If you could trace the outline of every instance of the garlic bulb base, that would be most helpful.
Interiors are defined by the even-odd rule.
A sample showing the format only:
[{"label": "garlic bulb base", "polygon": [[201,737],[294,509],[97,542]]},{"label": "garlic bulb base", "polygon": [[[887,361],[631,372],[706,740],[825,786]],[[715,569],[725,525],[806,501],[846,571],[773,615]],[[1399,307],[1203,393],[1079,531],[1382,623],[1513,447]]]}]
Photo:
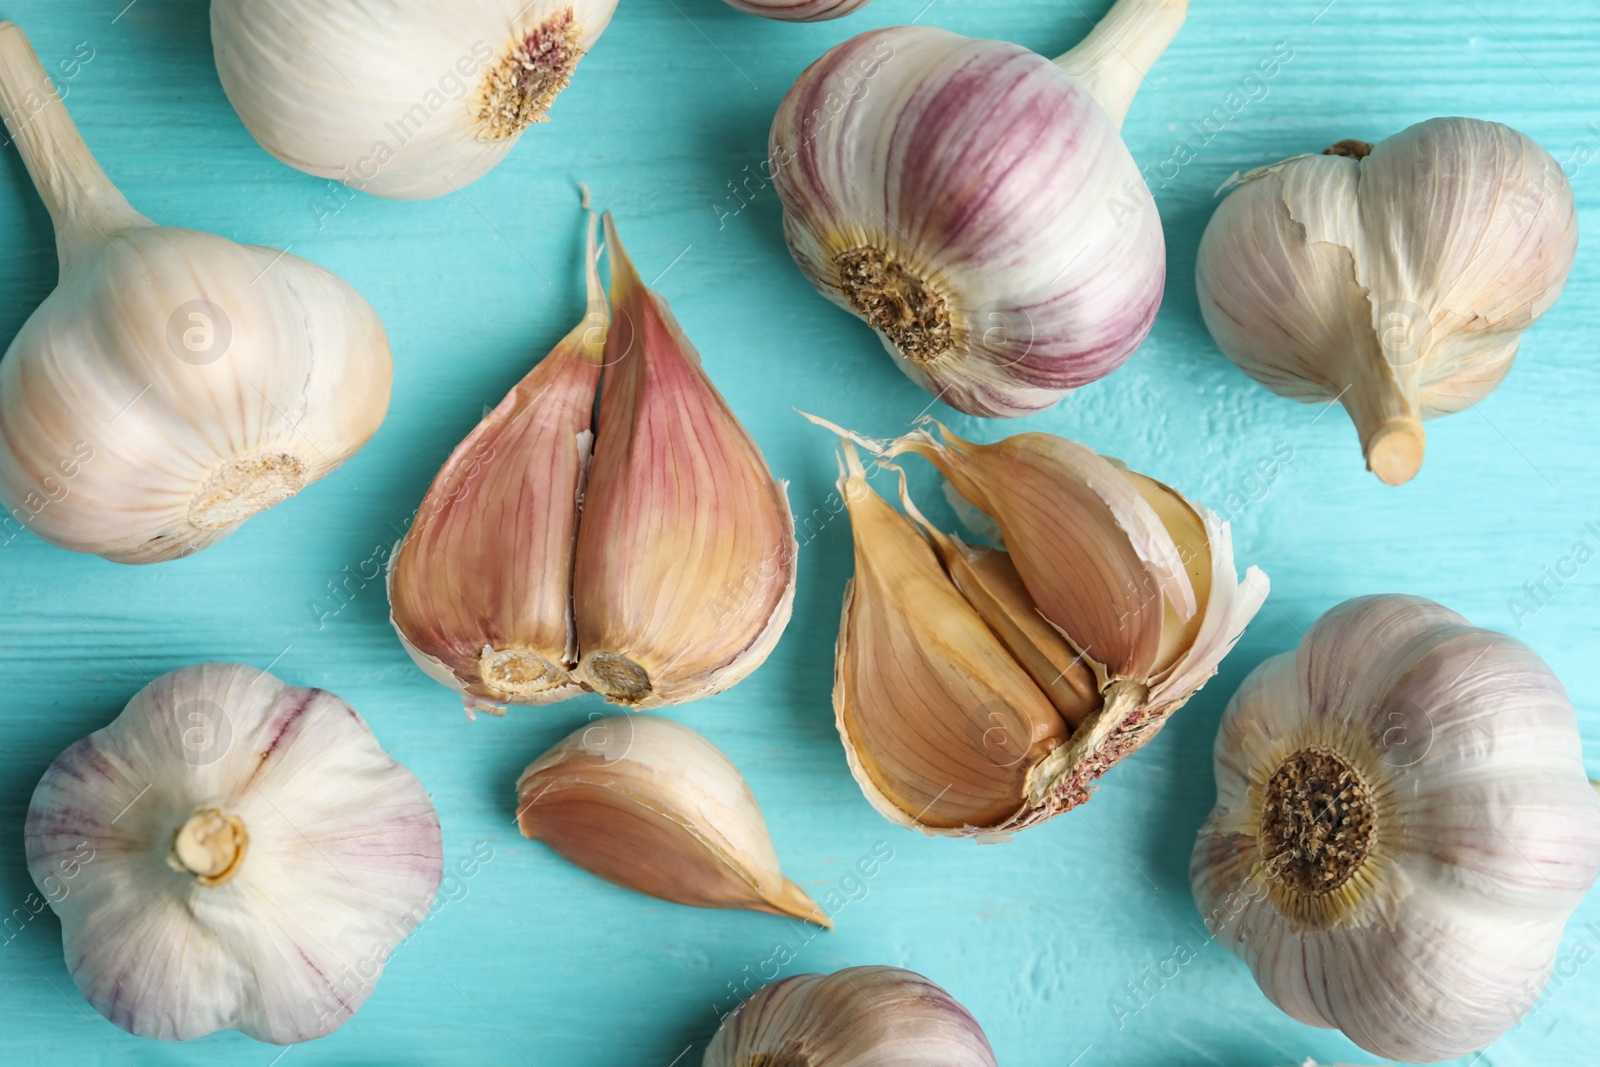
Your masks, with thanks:
[{"label": "garlic bulb base", "polygon": [[845,300],[873,329],[877,330],[900,357],[915,364],[928,363],[950,351],[953,346],[950,302],[938,289],[898,260],[875,247],[859,246],[835,255],[840,291]]},{"label": "garlic bulb base", "polygon": [[197,883],[208,888],[224,884],[232,878],[242,863],[248,850],[249,838],[243,820],[213,807],[207,807],[196,812],[175,834],[167,862],[173,870],[195,874]]},{"label": "garlic bulb base", "polygon": [[498,67],[489,72],[482,88],[475,114],[483,126],[479,137],[487,142],[517,137],[531,125],[548,121],[550,109],[558,95],[569,85],[578,62],[584,54],[582,31],[571,7],[550,15],[523,39],[512,43]]},{"label": "garlic bulb base", "polygon": [[198,529],[209,532],[228,529],[298,493],[309,482],[309,465],[298,456],[282,451],[232,458],[223,463],[206,481],[189,505],[189,521]]},{"label": "garlic bulb base", "polygon": [[653,690],[648,671],[628,658],[604,651],[598,651],[586,655],[579,667],[579,673],[591,688],[615,702],[626,704],[637,703],[647,698]]},{"label": "garlic bulb base", "polygon": [[1324,149],[1322,155],[1339,156],[1360,160],[1371,154],[1374,148],[1372,143],[1356,139],[1344,139]]},{"label": "garlic bulb base", "polygon": [[1425,444],[1425,434],[1420,421],[1408,418],[1396,418],[1384,424],[1363,444],[1369,470],[1387,485],[1399,485],[1409,481],[1418,473],[1423,459]]},{"label": "garlic bulb base", "polygon": [[1292,894],[1319,899],[1339,890],[1361,871],[1376,845],[1378,807],[1373,790],[1356,766],[1331,747],[1313,744],[1287,756],[1267,782],[1259,832],[1262,855],[1282,888]]}]

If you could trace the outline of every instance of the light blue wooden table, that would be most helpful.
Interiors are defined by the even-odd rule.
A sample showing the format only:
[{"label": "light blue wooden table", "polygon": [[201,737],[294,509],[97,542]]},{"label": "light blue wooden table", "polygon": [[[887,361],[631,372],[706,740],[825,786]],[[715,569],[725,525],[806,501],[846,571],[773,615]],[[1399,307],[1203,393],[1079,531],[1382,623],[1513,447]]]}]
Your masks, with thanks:
[{"label": "light blue wooden table", "polygon": [[[48,65],[87,44],[94,56],[69,83],[69,107],[115,182],[153,219],[292,250],[345,276],[375,304],[392,336],[398,373],[389,421],[346,468],[197,558],[138,570],[19,539],[0,550],[0,909],[25,905],[22,820],[37,777],[65,745],[107,722],[146,679],[201,660],[236,660],[342,694],[433,791],[452,863],[486,842],[493,855],[397,953],[367,1006],[335,1036],[286,1052],[228,1033],[179,1047],[139,1041],[92,1014],[71,985],[48,910],[0,947],[0,1062],[53,1064],[694,1065],[738,985],[784,974],[879,962],[914,968],[944,985],[978,1016],[1006,1067],[1373,1062],[1335,1033],[1300,1027],[1274,1010],[1230,953],[1207,941],[1185,875],[1193,836],[1213,800],[1209,748],[1223,704],[1244,674],[1340,599],[1381,590],[1421,593],[1531,643],[1568,684],[1600,775],[1600,565],[1585,568],[1532,617],[1515,619],[1508,602],[1600,521],[1600,252],[1600,12],[1590,0],[1203,0],[1133,106],[1124,132],[1136,160],[1155,168],[1185,139],[1198,154],[1156,193],[1169,241],[1168,295],[1151,338],[1123,370],[1025,424],[985,424],[939,409],[958,432],[988,439],[1022,428],[1052,430],[1119,457],[1232,514],[1239,559],[1271,574],[1273,597],[1221,673],[1149,747],[1107,777],[1093,803],[1000,847],[921,838],[877,817],[848,776],[828,695],[839,600],[852,555],[845,521],[805,535],[794,621],[771,661],[734,691],[674,713],[719,744],[748,775],[790,875],[813,894],[848,893],[831,935],[758,914],[697,911],[627,894],[519,838],[512,821],[514,778],[525,763],[604,705],[589,699],[467,724],[454,697],[415,670],[391,634],[381,583],[368,583],[341,609],[328,590],[393,540],[448,451],[580,314],[578,180],[612,211],[641,270],[665,295],[805,516],[832,490],[831,442],[790,410],[797,405],[873,434],[893,433],[927,404],[864,327],[816,297],[784,252],[775,197],[760,188],[742,209],[729,190],[757,169],[776,102],[801,69],[830,45],[866,28],[915,20],[1057,53],[1078,40],[1109,0],[883,0],[839,23],[797,27],[741,16],[716,0],[627,0],[554,114],[488,179],[442,201],[403,205],[360,196],[318,225],[328,186],[274,162],[239,125],[212,68],[205,0],[10,0],[0,13],[23,24]],[[1193,291],[1193,255],[1216,188],[1232,171],[1449,113],[1506,121],[1543,143],[1572,175],[1585,236],[1565,297],[1527,338],[1512,376],[1482,407],[1430,425],[1427,464],[1414,484],[1390,490],[1364,471],[1348,421],[1270,396],[1224,361],[1203,330]],[[1593,1063],[1600,1031],[1600,939],[1600,896],[1569,926],[1558,983],[1536,1013],[1476,1062],[1486,1067]],[[0,152],[0,334],[7,340],[54,285],[53,236],[16,155]],[[1190,128],[1282,41],[1294,55],[1222,132],[1202,146]],[[849,872],[882,841],[894,855],[869,882]],[[1268,484],[1252,473],[1283,444],[1293,455]]]}]

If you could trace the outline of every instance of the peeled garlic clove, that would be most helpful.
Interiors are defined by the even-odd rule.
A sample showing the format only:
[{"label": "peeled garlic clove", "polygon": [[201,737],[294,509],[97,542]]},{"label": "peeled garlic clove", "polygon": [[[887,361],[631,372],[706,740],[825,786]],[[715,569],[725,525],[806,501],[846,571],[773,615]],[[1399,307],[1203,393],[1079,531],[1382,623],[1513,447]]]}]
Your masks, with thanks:
[{"label": "peeled garlic clove", "polygon": [[60,284],[22,327],[0,367],[0,502],[8,535],[28,528],[51,544],[125,563],[151,563],[187,555],[226,537],[244,520],[334,471],[373,435],[387,410],[393,368],[384,329],[373,310],[353,289],[329,272],[287,253],[237,244],[208,233],[158,226],[133,210],[93,159],[21,29],[0,22],[0,107],[57,230]]},{"label": "peeled garlic clove", "polygon": [[745,13],[782,21],[799,22],[812,22],[829,20],[851,14],[865,6],[871,0],[725,0],[730,6]]},{"label": "peeled garlic clove", "polygon": [[866,966],[843,969],[828,976],[813,974],[799,975],[765,986],[724,1019],[705,1054],[702,1067],[755,1067],[759,1065],[837,1067],[996,1067],[995,1055],[981,1027],[966,1009],[938,985],[913,972],[893,967]]},{"label": "peeled garlic clove", "polygon": [[1311,403],[1341,402],[1355,423],[1369,468],[1388,484],[1401,484],[1419,470],[1425,440],[1421,421],[1464,409],[1487,396],[1509,370],[1523,333],[1551,307],[1562,290],[1576,252],[1577,222],[1570,186],[1558,163],[1533,140],[1501,124],[1465,118],[1439,118],[1413,125],[1377,145],[1343,141],[1322,155],[1301,156],[1245,174],[1218,208],[1200,243],[1196,280],[1203,316],[1220,349],[1250,375],[1280,394]]},{"label": "peeled garlic clove", "polygon": [[1459,615],[1420,597],[1385,595],[1350,600],[1326,613],[1306,634],[1298,650],[1270,659],[1248,677],[1227,708],[1214,748],[1218,803],[1199,835],[1190,866],[1196,899],[1214,937],[1246,961],[1268,999],[1305,1024],[1338,1028],[1368,1052],[1412,1063],[1464,1056],[1502,1036],[1538,1002],[1554,961],[1564,925],[1600,873],[1600,803],[1586,778],[1576,717],[1558,680],[1533,651],[1510,637],[1473,627]]},{"label": "peeled garlic clove", "polygon": [[[403,4],[330,4],[323,0],[212,0],[210,22],[218,74],[230,101],[256,140],[278,159],[309,174],[340,181],[357,190],[396,199],[424,199],[451,193],[483,176],[506,156],[529,126],[548,120],[553,104],[610,21],[617,0],[483,0],[465,5],[447,0],[412,0]],[[324,210],[328,216],[343,208],[336,196]]]},{"label": "peeled garlic clove", "polygon": [[61,919],[65,956],[75,984],[93,1007],[116,1025],[141,1037],[183,1041],[234,1028],[261,1041],[284,1044],[325,1036],[343,1024],[368,997],[388,956],[427,915],[441,879],[442,858],[439,820],[422,784],[383,750],[360,714],[330,692],[292,687],[252,667],[209,663],[166,674],[140,691],[113,723],[71,746],[47,769],[30,802],[25,830],[28,870]]},{"label": "peeled garlic clove", "polygon": [[1089,37],[1055,63],[1012,43],[967,38],[921,25],[870,30],[833,48],[803,73],[781,103],[769,136],[769,166],[783,210],[786,240],[799,268],[824,297],[868,322],[907,376],[939,398],[970,415],[1015,416],[1048,408],[1074,389],[1103,377],[1125,362],[1150,330],[1165,286],[1164,243],[1158,211],[1118,131],[1137,86],[1184,22],[1188,0],[1119,0]]},{"label": "peeled garlic clove", "polygon": [[738,770],[719,749],[690,728],[654,716],[628,715],[598,720],[578,729],[530,765],[518,780],[518,823],[524,836],[544,842],[569,861],[618,885],[669,901],[705,908],[739,908],[795,917],[831,928],[831,920],[803,890],[784,877],[758,805]]},{"label": "peeled garlic clove", "polygon": [[585,317],[458,446],[435,479],[391,564],[389,582],[392,620],[409,654],[429,675],[462,693],[468,709],[502,712],[504,704],[542,704],[565,699],[582,691],[568,672],[578,662],[571,582],[581,499],[592,439],[592,419],[608,317],[598,272],[592,215],[587,254],[588,311]]},{"label": "peeled garlic clove", "polygon": [[844,442],[846,466],[838,484],[854,531],[856,572],[846,589],[837,651],[834,697],[837,724],[851,769],[873,807],[891,821],[930,832],[986,829],[1008,823],[1026,808],[1032,768],[1061,742],[1069,731],[1049,699],[960,592],[916,528],[872,490],[851,442]]},{"label": "peeled garlic clove", "polygon": [[574,580],[575,612],[581,659],[574,676],[616,703],[645,708],[681,703],[721,692],[763,663],[790,618],[795,582],[797,545],[785,489],[773,477],[762,454],[700,367],[700,359],[661,299],[640,280],[607,215],[607,253],[611,260],[613,325],[607,336],[596,448],[579,529]]}]

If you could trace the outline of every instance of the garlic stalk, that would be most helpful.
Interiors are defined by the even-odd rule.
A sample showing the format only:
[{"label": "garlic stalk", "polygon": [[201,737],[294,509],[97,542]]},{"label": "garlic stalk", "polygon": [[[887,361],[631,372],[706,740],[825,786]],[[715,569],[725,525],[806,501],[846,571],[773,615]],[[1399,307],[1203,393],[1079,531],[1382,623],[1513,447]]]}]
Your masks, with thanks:
[{"label": "garlic stalk", "polygon": [[1356,427],[1369,469],[1388,484],[1402,484],[1418,473],[1424,450],[1423,420],[1463,410],[1487,396],[1510,370],[1523,333],[1549,309],[1563,288],[1577,248],[1577,219],[1569,183],[1556,160],[1526,136],[1501,124],[1465,118],[1441,118],[1419,123],[1375,145],[1346,140],[1319,155],[1300,156],[1244,174],[1213,216],[1200,243],[1196,280],[1203,316],[1220,349],[1247,373],[1277,393],[1309,403],[1342,402]]},{"label": "garlic stalk", "polygon": [[1165,286],[1164,241],[1158,213],[1119,131],[1136,88],[1185,20],[1188,0],[1119,0],[1088,38],[1054,63],[1015,44],[973,39],[920,25],[871,30],[835,47],[805,71],[783,100],[770,132],[769,163],[783,208],[786,240],[800,269],[824,297],[868,322],[904,372],[934,395],[970,415],[1014,416],[1040,410],[1120,366],[1149,332]]},{"label": "garlic stalk", "polygon": [[214,234],[158,226],[132,208],[94,160],[20,28],[0,22],[0,110],[56,227],[60,284],[19,331],[0,367],[0,497],[12,526],[25,526],[50,543],[125,563],[150,563],[183,556],[217,542],[250,517],[332,472],[374,434],[388,407],[392,370],[388,341],[375,312],[352,288],[327,271],[282,251],[236,244]]},{"label": "garlic stalk", "polygon": [[698,907],[746,909],[800,918],[831,929],[831,920],[815,901],[783,875],[755,797],[733,763],[704,737],[685,726],[654,716],[626,715],[594,721],[570,735],[527,767],[517,782],[519,827],[526,837],[544,842],[569,861],[617,885],[666,900]]},{"label": "garlic stalk", "polygon": [[[1169,716],[1212,676],[1262,602],[1268,582],[1254,567],[1238,582],[1227,524],[1162,484],[1107,461],[1082,446],[1041,433],[1022,434],[985,446],[921,430],[883,444],[815,420],[845,437],[840,488],[855,536],[856,573],[846,592],[837,651],[834,697],[837,723],[853,773],[871,803],[891,821],[931,834],[991,836],[1019,830],[1086,801],[1092,781],[1154,736]],[[930,460],[967,502],[997,522],[1006,551],[974,549],[933,528],[910,500],[901,474],[902,516],[872,489],[856,446],[878,455],[881,467],[895,456],[915,452]]]},{"label": "garlic stalk", "polygon": [[111,724],[72,745],[50,765],[32,796],[25,829],[28,870],[41,889],[69,863],[77,863],[75,891],[52,901],[62,925],[65,956],[76,986],[94,1008],[116,1025],[141,1037],[183,1041],[228,1028],[277,1045],[318,1038],[340,1027],[365,1001],[391,952],[427,914],[441,879],[442,857],[439,821],[422,783],[384,751],[359,713],[330,692],[289,686],[267,673],[237,665],[207,664],[169,673],[142,689]]},{"label": "garlic stalk", "polygon": [[830,20],[851,14],[865,6],[871,0],[725,0],[729,5],[745,13],[782,21],[797,22],[810,22]]},{"label": "garlic stalk", "polygon": [[1449,1059],[1483,1047],[1510,1029],[1535,1003],[1548,979],[1565,923],[1600,872],[1600,803],[1586,780],[1575,714],[1557,678],[1530,648],[1417,596],[1362,597],[1334,607],[1307,632],[1298,650],[1269,659],[1247,678],[1225,711],[1214,751],[1218,799],[1192,853],[1191,875],[1197,902],[1216,938],[1247,962],[1266,997],[1304,1024],[1336,1028],[1375,1055],[1415,1062]]},{"label": "garlic stalk", "polygon": [[843,969],[827,976],[812,974],[797,975],[763,987],[724,1020],[705,1054],[701,1067],[789,1067],[996,1067],[995,1056],[983,1030],[969,1012],[946,991],[920,974],[894,967],[864,966]]},{"label": "garlic stalk", "polygon": [[211,0],[211,28],[217,68],[224,89],[247,129],[270,154],[299,170],[390,199],[422,199],[443,196],[482,177],[508,154],[529,126],[546,121],[555,102],[611,20],[617,0],[476,0],[467,4],[430,0],[336,3],[329,0]]}]

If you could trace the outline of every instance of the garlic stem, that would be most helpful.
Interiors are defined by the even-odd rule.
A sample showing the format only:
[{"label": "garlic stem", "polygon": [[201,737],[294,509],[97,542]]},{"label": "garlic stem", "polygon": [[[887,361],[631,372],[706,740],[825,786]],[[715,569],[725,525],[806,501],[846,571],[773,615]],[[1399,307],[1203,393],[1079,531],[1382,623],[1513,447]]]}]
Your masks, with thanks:
[{"label": "garlic stem", "polygon": [[1368,468],[1388,485],[1400,485],[1412,479],[1421,467],[1426,437],[1421,422],[1415,380],[1402,379],[1381,356],[1359,363],[1358,379],[1349,385],[1340,399],[1357,429]]},{"label": "garlic stem", "polygon": [[1119,0],[1083,41],[1053,62],[1080,80],[1120,129],[1133,98],[1149,70],[1170,44],[1185,20],[1189,0]]},{"label": "garlic stem", "polygon": [[0,114],[56,227],[59,263],[64,277],[72,253],[123,230],[153,223],[133,209],[95,160],[25,34],[14,22],[0,22]]},{"label": "garlic stem", "polygon": [[249,838],[241,819],[213,807],[198,810],[175,834],[169,854],[168,863],[174,870],[194,874],[200,885],[207,887],[219,886],[230,880],[238,870],[248,849]]}]

